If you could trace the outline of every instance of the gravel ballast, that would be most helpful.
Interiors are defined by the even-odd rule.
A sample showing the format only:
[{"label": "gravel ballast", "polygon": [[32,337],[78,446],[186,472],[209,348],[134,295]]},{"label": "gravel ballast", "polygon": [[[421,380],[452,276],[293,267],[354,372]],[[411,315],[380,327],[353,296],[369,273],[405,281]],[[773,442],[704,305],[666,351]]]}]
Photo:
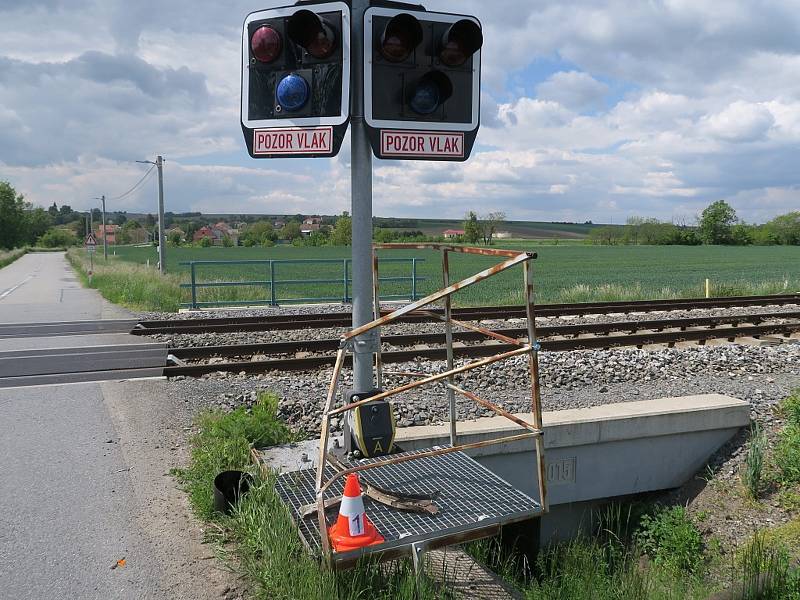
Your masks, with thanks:
[{"label": "gravel ballast", "polygon": [[[788,343],[774,346],[755,346],[735,344],[652,350],[622,349],[561,353],[541,352],[540,357],[543,409],[551,411],[613,403],[701,393],[722,393],[752,402],[754,416],[767,417],[773,405],[788,395],[793,388],[800,386],[800,344]],[[311,437],[317,434],[331,369],[327,368],[316,372],[274,373],[247,375],[217,372],[197,379],[179,377],[170,381],[176,400],[229,409],[253,403],[259,391],[272,391],[278,395],[281,416],[290,426],[303,430]],[[516,357],[469,373],[459,381],[465,388],[513,412],[530,411],[530,392],[526,357]],[[393,400],[399,427],[440,423],[448,418],[444,389],[436,384],[396,396]],[[442,360],[390,365],[392,370],[434,373],[446,368]],[[458,417],[463,419],[491,416],[490,412],[467,400],[458,399]],[[397,385],[405,379],[388,377],[385,386]],[[343,387],[350,385],[350,370],[344,369]]]}]

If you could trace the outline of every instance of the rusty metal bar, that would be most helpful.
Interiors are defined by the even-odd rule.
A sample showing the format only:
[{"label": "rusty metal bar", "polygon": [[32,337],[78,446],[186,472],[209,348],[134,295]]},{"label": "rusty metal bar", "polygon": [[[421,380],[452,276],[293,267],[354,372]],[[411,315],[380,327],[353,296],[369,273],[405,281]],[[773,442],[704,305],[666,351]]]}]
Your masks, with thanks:
[{"label": "rusty metal bar", "polygon": [[319,458],[316,477],[317,501],[319,517],[320,537],[323,556],[330,557],[330,544],[327,532],[327,524],[325,520],[324,501],[323,495],[320,489],[323,480],[325,460],[330,432],[330,419],[329,412],[335,400],[340,375],[346,352],[344,348],[338,350],[336,361],[328,390],[325,408],[322,415],[321,432],[319,447]]},{"label": "rusty metal bar", "polygon": [[[451,371],[454,367],[453,339],[452,320],[452,306],[451,295],[444,296],[444,316],[446,347],[446,356],[447,370]],[[446,396],[448,405],[450,421],[450,444],[454,446],[457,445],[457,424],[455,394],[448,386]],[[449,260],[448,249],[442,249],[442,258],[443,286],[446,290],[450,285]],[[447,377],[450,384],[454,384],[454,375]]]},{"label": "rusty metal bar", "polygon": [[351,403],[325,413],[326,415],[331,416],[353,409],[366,403],[385,398],[420,386],[447,378],[452,375],[477,368],[515,356],[531,352],[528,346],[522,348],[516,349],[473,362],[454,369],[429,376],[421,380],[400,386],[380,393],[363,400]]},{"label": "rusty metal bar", "polygon": [[450,295],[455,292],[475,284],[489,277],[521,263],[531,260],[534,255],[527,253],[520,253],[509,259],[435,292],[415,302],[409,304],[373,321],[344,334],[342,339],[347,340],[358,336],[374,328],[393,322],[402,316]]},{"label": "rusty metal bar", "polygon": [[[445,250],[450,252],[499,257],[511,257],[519,255],[521,252],[517,250],[513,250],[473,247],[433,243],[423,243],[419,244],[411,243],[387,243],[385,244],[375,244],[374,247],[378,249],[403,249],[407,250],[411,249],[424,250]],[[536,258],[535,252],[531,258]]]},{"label": "rusty metal bar", "polygon": [[537,432],[541,432],[541,427],[530,424],[502,408],[490,402],[479,397],[473,393],[446,382],[445,385],[453,391],[457,392],[481,405],[490,410],[506,418],[520,426],[531,431]]},{"label": "rusty metal bar", "polygon": [[[522,340],[503,335],[486,328],[456,319],[450,318],[451,323],[455,324],[464,328],[510,344],[521,346],[526,345]],[[437,320],[444,322],[446,317],[443,315],[429,311],[419,311],[419,313]]]},{"label": "rusty metal bar", "polygon": [[[374,288],[373,299],[374,303],[373,312],[374,318],[379,318],[381,314],[380,308],[379,285],[379,268],[377,252],[374,246],[372,250],[373,266],[373,284]],[[383,366],[381,352],[380,330],[378,328],[377,335],[377,345],[375,355],[376,377],[376,388],[381,390],[383,383]]]},{"label": "rusty metal bar", "polygon": [[437,456],[459,451],[475,449],[502,443],[507,443],[532,438],[541,438],[542,432],[529,431],[525,433],[500,438],[465,444],[453,447],[448,446],[420,452],[416,454],[398,457],[391,459],[383,460],[350,468],[337,472],[328,480],[323,484],[318,496],[325,492],[336,479],[354,473],[384,466],[396,464],[425,457],[433,456]]},{"label": "rusty metal bar", "polygon": [[[373,283],[375,295],[374,320],[342,336],[323,414],[319,463],[316,476],[316,500],[322,550],[328,564],[332,566],[333,558],[324,512],[324,494],[338,478],[361,471],[423,458],[533,438],[536,450],[539,479],[539,499],[543,511],[548,511],[545,482],[543,434],[536,334],[535,327],[531,260],[536,254],[511,251],[464,247],[441,244],[386,244],[373,246]],[[368,402],[379,400],[431,383],[442,381],[447,392],[450,417],[450,446],[346,468],[341,464],[327,459],[327,448],[330,435],[330,421],[333,416],[351,410]],[[410,314],[428,316],[445,323],[447,369],[434,375],[414,372],[386,372],[386,374],[417,379],[369,397],[334,409],[335,400],[345,357],[352,344],[350,340],[370,330]],[[455,292],[517,265],[523,264],[528,343],[507,336],[477,325],[453,319],[451,295]],[[377,255],[377,248],[441,250],[442,254],[443,289],[381,317],[378,299],[379,285]],[[529,370],[532,382],[532,403],[533,423],[529,423],[493,403],[455,385],[455,375],[523,354],[529,355]],[[457,444],[456,392],[523,428],[525,432],[467,444]],[[454,365],[453,324],[517,347],[458,367]],[[456,283],[450,284],[449,252],[506,257],[504,261]],[[439,300],[444,300],[444,315],[422,308]],[[383,383],[382,358],[379,351],[376,356],[379,388]],[[331,478],[324,480],[326,465],[333,466],[335,473]]]},{"label": "rusty metal bar", "polygon": [[[538,343],[536,339],[534,304],[534,296],[532,270],[530,262],[525,262],[523,266],[524,300],[526,309],[529,349],[529,368],[530,372],[532,409],[534,426],[540,430],[543,426],[542,420],[541,399],[539,380]],[[538,472],[538,482],[540,501],[543,511],[547,512],[548,508],[546,490],[545,453],[543,438],[539,437],[536,441],[536,445]]]}]

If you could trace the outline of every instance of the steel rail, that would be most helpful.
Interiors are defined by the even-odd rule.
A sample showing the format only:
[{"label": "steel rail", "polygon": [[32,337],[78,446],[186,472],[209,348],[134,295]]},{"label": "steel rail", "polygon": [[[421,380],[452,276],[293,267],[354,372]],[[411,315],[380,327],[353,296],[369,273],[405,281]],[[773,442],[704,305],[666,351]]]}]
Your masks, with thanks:
[{"label": "steel rail", "polygon": [[[695,331],[652,332],[612,336],[598,336],[586,338],[556,339],[543,339],[539,341],[541,351],[561,351],[631,347],[662,344],[672,345],[682,342],[701,342],[717,339],[726,339],[730,341],[743,337],[757,337],[773,334],[787,335],[800,331],[800,322],[742,327],[712,328]],[[165,367],[164,375],[170,377],[181,375],[194,376],[221,371],[230,372],[261,373],[274,370],[283,371],[303,371],[333,365],[335,358],[332,354],[319,356],[211,364],[201,364]],[[431,348],[382,352],[383,363],[409,362],[421,358],[433,360],[445,360],[446,348]],[[493,356],[498,353],[519,349],[513,344],[491,343],[471,346],[454,347],[454,353],[457,358]],[[349,355],[344,361],[345,366],[351,364]]]},{"label": "steel rail", "polygon": [[[759,324],[763,321],[777,319],[800,319],[800,310],[782,313],[759,313],[733,316],[693,317],[684,318],[557,325],[536,328],[540,339],[561,336],[576,336],[585,334],[606,335],[621,331],[634,333],[638,331],[672,329],[700,326],[737,325],[741,323]],[[277,355],[309,351],[316,352],[337,350],[341,342],[338,338],[234,345],[203,346],[171,349],[171,354],[180,359],[194,359],[221,356],[245,356],[254,354]],[[453,340],[461,342],[481,341],[490,336],[504,343],[522,343],[518,338],[527,338],[527,328],[502,328],[491,331],[465,322],[454,320],[454,324],[460,325],[471,330],[453,333]],[[446,342],[446,333],[417,333],[382,336],[382,343],[392,346],[405,346],[415,344],[440,344]],[[437,319],[442,317],[435,313]]]},{"label": "steel rail", "polygon": [[[136,335],[179,333],[205,333],[239,331],[258,331],[336,327],[350,327],[352,315],[348,312],[301,314],[253,317],[152,320],[140,321],[131,332]],[[800,294],[785,295],[641,301],[552,304],[537,305],[537,317],[552,317],[578,315],[666,311],[796,304],[800,305]],[[526,311],[524,306],[485,306],[454,308],[452,312],[454,318],[489,319],[526,318]],[[431,322],[435,320],[428,313],[441,313],[440,309],[429,309],[425,311],[403,315],[397,322]]]}]

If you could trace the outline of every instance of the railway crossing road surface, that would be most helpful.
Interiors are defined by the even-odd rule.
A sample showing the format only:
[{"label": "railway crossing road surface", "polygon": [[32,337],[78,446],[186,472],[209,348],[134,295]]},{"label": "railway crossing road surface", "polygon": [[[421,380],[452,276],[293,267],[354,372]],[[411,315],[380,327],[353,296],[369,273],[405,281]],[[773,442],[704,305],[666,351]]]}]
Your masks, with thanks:
[{"label": "railway crossing road surface", "polygon": [[128,333],[135,323],[131,313],[104,300],[96,290],[83,288],[62,253],[29,253],[0,271],[0,387],[156,376],[161,375],[167,356],[166,346]]},{"label": "railway crossing road surface", "polygon": [[[20,386],[0,388],[0,597],[20,599],[62,598],[99,599],[229,598],[230,576],[214,568],[210,550],[201,544],[200,526],[190,517],[185,496],[167,472],[186,460],[183,428],[190,424],[190,415],[175,416],[174,403],[164,403],[166,382],[158,379]],[[82,289],[62,253],[28,254],[0,271],[0,323],[21,323],[129,317],[127,312],[104,301],[94,290]],[[2,338],[0,350],[15,352],[33,347],[62,348],[66,338]],[[112,569],[124,557],[125,565]],[[102,336],[82,336],[93,340]]]}]

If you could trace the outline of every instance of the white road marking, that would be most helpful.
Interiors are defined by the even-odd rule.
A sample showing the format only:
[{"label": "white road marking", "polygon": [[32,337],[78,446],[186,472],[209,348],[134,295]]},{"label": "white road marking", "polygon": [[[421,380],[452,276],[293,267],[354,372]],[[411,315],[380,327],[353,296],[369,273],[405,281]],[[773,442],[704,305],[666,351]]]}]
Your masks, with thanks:
[{"label": "white road marking", "polygon": [[35,277],[33,275],[29,275],[27,278],[18,284],[6,290],[0,294],[0,301],[6,297],[20,287]]}]

